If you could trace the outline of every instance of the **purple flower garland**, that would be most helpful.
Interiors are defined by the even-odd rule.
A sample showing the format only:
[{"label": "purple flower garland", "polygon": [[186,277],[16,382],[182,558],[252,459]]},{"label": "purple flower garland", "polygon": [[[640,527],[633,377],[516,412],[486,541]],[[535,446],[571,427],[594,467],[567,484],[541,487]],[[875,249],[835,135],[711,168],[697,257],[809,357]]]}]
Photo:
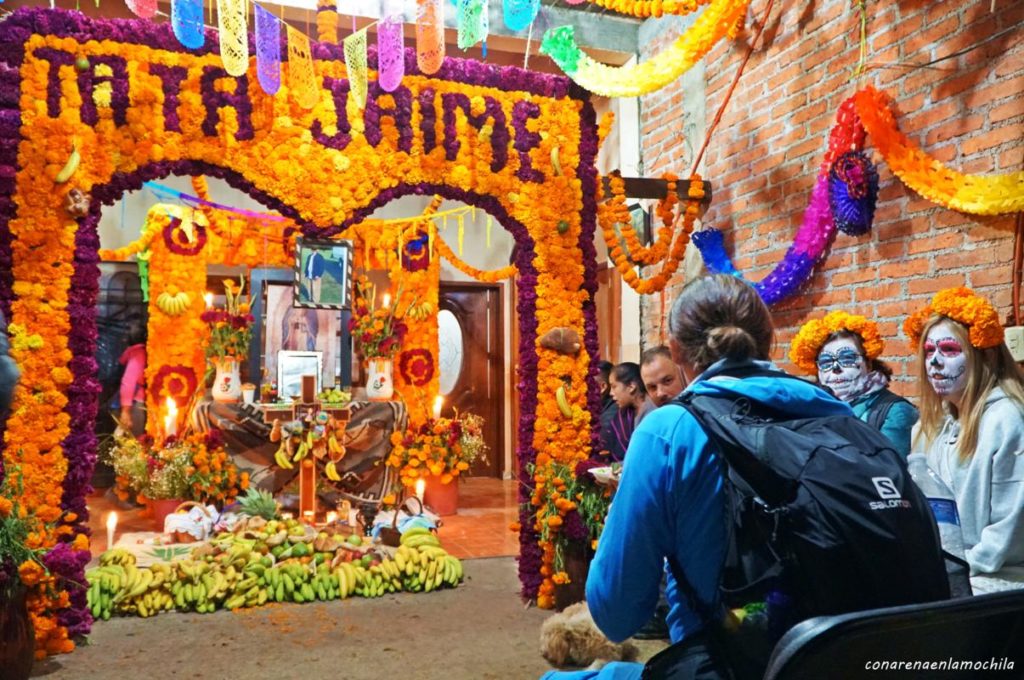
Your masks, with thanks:
[{"label": "purple flower garland", "polygon": [[[69,469],[64,484],[62,507],[79,514],[74,533],[87,533],[85,499],[95,461],[96,441],[93,431],[99,390],[94,356],[96,340],[95,305],[99,279],[97,226],[102,205],[111,205],[126,192],[139,189],[144,182],[173,174],[214,176],[295,221],[307,236],[327,237],[368,216],[377,207],[406,194],[440,195],[485,209],[506,226],[517,241],[514,260],[519,270],[520,372],[521,408],[518,451],[522,529],[519,572],[525,598],[535,598],[541,582],[540,568],[542,555],[527,506],[535,483],[525,469],[537,459],[533,441],[537,405],[536,288],[538,273],[534,266],[534,244],[526,226],[510,217],[496,198],[429,183],[388,188],[341,225],[320,227],[308,221],[284,202],[256,188],[248,179],[229,169],[194,160],[153,162],[130,173],[117,173],[104,185],[93,187],[89,214],[81,219],[75,242],[75,271],[69,299],[71,366],[74,378],[66,411],[71,416],[71,432],[63,443]],[[13,199],[17,169],[17,148],[20,141],[20,67],[26,40],[34,33],[88,40],[110,40],[182,53],[169,25],[143,20],[92,20],[76,12],[20,7],[0,25],[0,308],[9,316],[12,293],[10,218],[16,213]],[[584,187],[596,187],[597,132],[594,113],[586,93],[567,78],[449,57],[433,78],[555,98],[571,97],[585,102],[581,114],[580,166],[576,173]],[[594,295],[597,289],[596,253],[592,242],[596,224],[596,195],[585,188],[580,246],[584,264],[584,288],[590,295],[584,306],[584,342],[591,359],[586,402],[595,424],[600,400],[596,380],[598,349]],[[68,578],[82,583],[85,553],[73,553],[68,545],[52,550],[54,569]],[[84,606],[84,590],[72,591],[72,607],[60,613],[60,620],[74,635],[88,632],[91,620]],[[342,46],[314,43],[312,56],[319,60],[343,60]],[[419,74],[414,49],[405,49],[406,73]],[[209,38],[193,55],[217,54],[218,42]],[[377,68],[377,51],[371,46],[368,55],[370,68]],[[596,443],[596,423],[590,434]]]}]

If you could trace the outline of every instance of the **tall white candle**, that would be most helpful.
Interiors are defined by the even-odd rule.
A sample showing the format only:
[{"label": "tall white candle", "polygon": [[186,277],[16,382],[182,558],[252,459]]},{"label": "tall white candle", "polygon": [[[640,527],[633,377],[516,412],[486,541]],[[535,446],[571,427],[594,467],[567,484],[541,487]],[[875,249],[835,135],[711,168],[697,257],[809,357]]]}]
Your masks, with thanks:
[{"label": "tall white candle", "polygon": [[390,306],[391,298],[391,297],[389,293],[385,293],[383,297],[382,306],[383,308],[387,308]]},{"label": "tall white candle", "polygon": [[117,520],[117,514],[114,510],[108,513],[106,522],[107,536],[107,550],[109,550],[113,547],[115,530],[116,530]]},{"label": "tall white candle", "polygon": [[421,478],[416,480],[415,487],[415,492],[416,496],[421,503],[423,502],[424,493],[425,491],[425,480]]},{"label": "tall white candle", "polygon": [[164,419],[164,432],[165,438],[177,435],[177,419],[178,411],[175,400],[168,396],[166,402],[167,414]]}]

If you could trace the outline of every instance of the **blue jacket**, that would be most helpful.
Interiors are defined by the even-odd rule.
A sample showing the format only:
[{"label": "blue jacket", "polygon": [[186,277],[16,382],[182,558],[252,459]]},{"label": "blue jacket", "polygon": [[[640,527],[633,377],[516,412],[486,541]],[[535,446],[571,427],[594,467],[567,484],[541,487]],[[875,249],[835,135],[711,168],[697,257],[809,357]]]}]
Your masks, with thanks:
[{"label": "blue jacket", "polygon": [[[666,556],[672,553],[704,601],[714,601],[725,551],[726,529],[724,524],[723,487],[719,464],[706,436],[693,417],[680,406],[669,403],[644,418],[631,439],[622,474],[588,577],[586,593],[590,610],[598,627],[613,641],[621,641],[637,632],[654,614]],[[688,386],[688,392],[742,396],[803,417],[852,414],[850,407],[810,382],[757,377],[740,380],[719,374],[731,366],[719,361]],[[669,574],[666,593],[670,608],[667,621],[673,643],[699,631],[702,626]],[[772,368],[768,362],[757,362],[762,368]]]},{"label": "blue jacket", "polygon": [[[919,418],[918,410],[911,404],[904,400],[893,403],[888,412],[880,430],[892,443],[902,458],[906,460],[911,448],[911,435],[913,427]],[[867,422],[878,398],[886,389],[854,400],[850,404],[856,417],[863,421]]]},{"label": "blue jacket", "polygon": [[16,363],[9,355],[9,345],[7,333],[8,326],[1,311],[0,314],[0,416],[4,415],[10,406],[15,388],[20,376],[20,372]]}]

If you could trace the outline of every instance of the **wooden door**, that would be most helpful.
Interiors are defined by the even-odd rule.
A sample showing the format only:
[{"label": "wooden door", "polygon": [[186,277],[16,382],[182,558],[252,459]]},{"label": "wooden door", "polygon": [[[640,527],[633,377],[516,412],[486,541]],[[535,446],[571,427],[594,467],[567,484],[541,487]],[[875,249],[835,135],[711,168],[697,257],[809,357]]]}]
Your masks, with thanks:
[{"label": "wooden door", "polygon": [[486,460],[477,460],[471,469],[472,475],[501,477],[504,458],[503,415],[504,387],[502,377],[504,358],[502,327],[502,304],[499,286],[490,284],[442,282],[440,286],[438,323],[440,392],[445,399],[442,415],[451,416],[454,410],[475,413],[484,419],[484,436],[488,449]]}]

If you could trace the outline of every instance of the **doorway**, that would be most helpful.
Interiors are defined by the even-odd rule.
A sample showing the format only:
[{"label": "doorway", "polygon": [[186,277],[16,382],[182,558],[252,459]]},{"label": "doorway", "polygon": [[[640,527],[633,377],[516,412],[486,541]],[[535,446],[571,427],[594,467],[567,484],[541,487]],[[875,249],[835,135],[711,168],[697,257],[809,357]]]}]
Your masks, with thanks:
[{"label": "doorway", "polygon": [[484,419],[484,439],[488,449],[487,458],[474,462],[470,471],[474,476],[502,477],[504,461],[504,438],[503,434],[504,392],[503,369],[505,363],[503,336],[503,312],[501,290],[497,285],[472,282],[441,282],[439,287],[438,342],[439,390],[445,401],[443,416],[451,416],[455,410],[474,413]]}]

